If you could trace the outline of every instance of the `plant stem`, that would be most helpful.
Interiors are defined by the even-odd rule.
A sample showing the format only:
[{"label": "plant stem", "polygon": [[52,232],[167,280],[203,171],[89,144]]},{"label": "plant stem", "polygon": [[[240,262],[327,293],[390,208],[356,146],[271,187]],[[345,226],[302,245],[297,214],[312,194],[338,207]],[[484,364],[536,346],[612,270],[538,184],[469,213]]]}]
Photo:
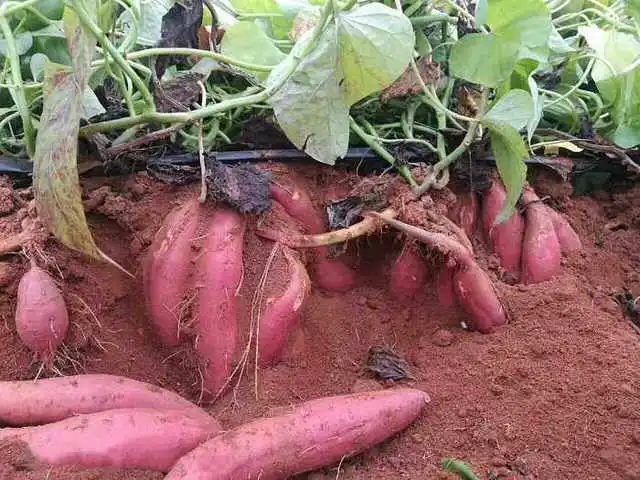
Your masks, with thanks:
[{"label": "plant stem", "polygon": [[0,4],[0,17],[7,17],[14,13],[31,6],[33,6],[40,0],[25,0],[27,1],[13,2],[7,2],[3,4]]},{"label": "plant stem", "polygon": [[[322,11],[321,17],[315,26],[310,39],[302,52],[291,61],[288,70],[280,76],[278,82],[268,85],[262,92],[232,98],[212,105],[188,112],[168,113],[161,113],[154,111],[145,113],[131,117],[102,122],[80,128],[80,135],[86,136],[94,133],[120,129],[125,129],[135,125],[146,123],[190,123],[197,120],[215,115],[235,108],[248,106],[266,101],[282,87],[296,70],[301,62],[315,47],[333,10],[333,3],[329,0],[325,4]],[[253,91],[253,87],[248,90]]]},{"label": "plant stem", "polygon": [[412,25],[417,26],[425,26],[440,22],[444,22],[453,24],[457,23],[458,19],[454,17],[444,14],[440,15],[433,15],[421,16],[410,18]]},{"label": "plant stem", "polygon": [[13,84],[12,88],[17,109],[20,114],[22,120],[26,149],[29,157],[33,158],[35,151],[36,132],[33,126],[30,111],[27,104],[21,72],[20,60],[18,55],[14,38],[9,24],[5,16],[0,16],[0,25],[6,44],[6,54],[11,67],[12,82]]},{"label": "plant stem", "polygon": [[396,169],[401,176],[410,184],[412,188],[417,188],[418,186],[409,169],[406,165],[399,165],[395,158],[376,140],[376,138],[366,133],[350,115],[349,121],[351,129],[375,152],[383,159]]},{"label": "plant stem", "polygon": [[116,63],[122,70],[132,81],[141,94],[149,112],[155,111],[155,106],[154,99],[146,85],[140,78],[102,31],[80,4],[80,0],[70,0],[71,7],[75,10],[82,25],[96,37],[100,43],[107,51]]},{"label": "plant stem", "polygon": [[[226,56],[212,51],[188,48],[150,48],[147,49],[129,53],[125,56],[127,60],[133,60],[152,56],[171,55],[200,56],[198,57],[209,58],[217,61],[249,70],[264,72],[269,72],[273,70],[273,66],[260,65],[249,63]],[[101,61],[97,61],[93,65],[99,65]]]}]

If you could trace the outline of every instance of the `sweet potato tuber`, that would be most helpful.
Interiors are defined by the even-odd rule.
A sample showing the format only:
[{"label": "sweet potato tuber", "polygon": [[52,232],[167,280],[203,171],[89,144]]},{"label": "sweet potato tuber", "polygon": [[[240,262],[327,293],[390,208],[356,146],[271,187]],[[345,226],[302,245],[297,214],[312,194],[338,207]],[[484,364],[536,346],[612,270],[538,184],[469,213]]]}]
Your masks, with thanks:
[{"label": "sweet potato tuber", "polygon": [[[292,185],[287,189],[272,183],[270,187],[272,198],[281,205],[289,216],[300,222],[306,233],[311,234],[324,233],[327,229],[327,221],[316,209],[308,194],[301,188],[291,182],[287,182]],[[329,249],[325,246],[315,248],[316,261],[314,272],[314,277],[320,288],[331,291],[344,292],[351,290],[355,282],[355,275],[352,269],[339,260],[329,258]]]},{"label": "sweet potato tuber", "polygon": [[461,227],[468,237],[472,237],[476,230],[479,213],[479,204],[477,196],[475,192],[466,191],[457,195],[457,202],[449,214],[449,218],[454,221],[457,225]]},{"label": "sweet potato tuber", "polygon": [[582,250],[582,244],[579,236],[578,235],[566,219],[559,213],[549,206],[546,206],[546,212],[552,220],[562,253],[566,255],[574,251]]},{"label": "sweet potato tuber", "polygon": [[169,410],[188,411],[193,416],[199,415],[206,421],[209,417],[208,413],[175,393],[150,384],[115,375],[93,374],[42,379],[35,381],[12,381],[0,382],[0,422],[14,426],[35,425],[58,421],[79,414],[85,414],[108,410],[134,407],[155,408]]},{"label": "sweet potato tuber", "polygon": [[522,248],[525,225],[522,216],[516,211],[507,220],[500,224],[494,225],[496,219],[504,207],[506,196],[505,188],[499,179],[494,179],[491,188],[484,194],[482,210],[482,220],[485,237],[490,246],[499,257],[503,268],[518,281],[520,275]]},{"label": "sweet potato tuber", "polygon": [[204,387],[210,395],[217,395],[231,372],[231,367],[236,349],[238,332],[237,292],[242,278],[245,220],[241,215],[227,208],[219,207],[211,215],[208,232],[197,267],[198,313],[196,349],[203,362],[203,371]]},{"label": "sweet potato tuber", "polygon": [[290,334],[298,322],[303,307],[310,292],[310,279],[298,253],[287,247],[282,247],[288,268],[289,280],[288,284],[279,297],[271,297],[266,300],[267,305],[259,321],[258,349],[259,355],[259,363],[263,366],[275,362],[280,359]]},{"label": "sweet potato tuber", "polygon": [[538,283],[549,280],[559,273],[561,265],[561,253],[560,244],[550,215],[531,187],[525,186],[522,197],[523,201],[526,205],[526,227],[522,253],[522,282],[526,284]]},{"label": "sweet potato tuber", "polygon": [[146,469],[165,472],[171,469],[176,461],[202,443],[217,435],[222,429],[212,416],[206,424],[201,417],[191,417],[186,411],[131,408],[79,415],[42,426],[0,429],[0,441],[15,441],[24,442],[30,452],[38,461],[52,466],[75,465],[91,468],[113,468]]},{"label": "sweet potato tuber", "polygon": [[452,307],[457,303],[454,294],[453,280],[454,270],[446,266],[444,266],[438,274],[436,281],[436,286],[439,302],[446,307]]},{"label": "sweet potato tuber", "polygon": [[391,268],[389,283],[389,287],[391,295],[400,300],[405,300],[413,298],[424,286],[426,277],[426,268],[424,260],[416,246],[410,241],[406,241],[401,252],[398,256]]},{"label": "sweet potato tuber", "polygon": [[225,480],[232,479],[255,480],[277,480],[337,463],[343,458],[360,453],[404,429],[418,417],[428,400],[424,392],[411,389],[398,389],[338,396],[314,400],[301,404],[282,416],[260,419],[225,433],[201,445],[179,460],[164,480]]},{"label": "sweet potato tuber", "polygon": [[180,312],[192,266],[191,261],[193,255],[192,248],[192,243],[198,224],[200,212],[200,204],[196,198],[171,211],[156,235],[153,243],[148,252],[143,264],[143,279],[147,308],[152,321],[162,341],[169,346],[176,346],[179,342]]},{"label": "sweet potato tuber", "polygon": [[17,306],[15,316],[16,329],[19,337],[34,354],[48,366],[52,365],[55,353],[58,347],[63,341],[68,329],[69,321],[66,305],[61,293],[53,280],[48,273],[36,265],[35,261],[31,260],[30,270],[24,274],[19,283],[17,297]]}]

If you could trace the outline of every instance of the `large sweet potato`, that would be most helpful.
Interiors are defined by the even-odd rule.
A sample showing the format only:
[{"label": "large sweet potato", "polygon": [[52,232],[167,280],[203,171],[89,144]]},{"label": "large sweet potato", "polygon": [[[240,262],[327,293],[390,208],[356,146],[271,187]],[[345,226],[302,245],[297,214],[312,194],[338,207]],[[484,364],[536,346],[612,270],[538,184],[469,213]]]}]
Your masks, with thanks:
[{"label": "large sweet potato", "polygon": [[51,366],[58,346],[62,343],[67,332],[69,324],[69,320],[65,302],[57,286],[48,273],[36,265],[32,259],[30,269],[22,277],[19,283],[17,297],[17,306],[15,316],[16,329],[19,337],[38,359]]},{"label": "large sweet potato", "polygon": [[193,257],[192,243],[197,229],[201,208],[197,199],[192,199],[170,212],[157,234],[143,262],[143,281],[147,308],[151,319],[162,341],[170,347],[179,344],[180,312],[186,291],[188,287],[187,283],[192,271],[191,261]]},{"label": "large sweet potato", "polygon": [[227,480],[232,479],[255,480],[278,480],[337,463],[342,459],[362,452],[404,429],[418,417],[428,400],[424,392],[411,389],[399,389],[338,396],[314,400],[301,404],[282,416],[257,420],[225,433],[199,446],[180,460],[164,480]]}]

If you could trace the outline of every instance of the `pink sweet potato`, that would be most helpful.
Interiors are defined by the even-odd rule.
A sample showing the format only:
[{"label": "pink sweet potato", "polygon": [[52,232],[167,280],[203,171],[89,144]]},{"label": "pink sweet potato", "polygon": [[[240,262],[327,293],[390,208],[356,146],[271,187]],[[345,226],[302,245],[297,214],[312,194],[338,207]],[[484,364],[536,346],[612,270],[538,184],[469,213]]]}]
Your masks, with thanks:
[{"label": "pink sweet potato", "polygon": [[16,329],[19,337],[35,356],[49,366],[52,365],[56,350],[63,341],[68,329],[69,323],[68,313],[64,299],[54,281],[47,272],[37,266],[35,261],[31,260],[30,270],[24,274],[19,283],[17,297],[17,306],[15,316]]},{"label": "pink sweet potato", "polygon": [[342,459],[362,452],[404,429],[418,417],[428,400],[424,392],[412,389],[398,389],[338,396],[314,400],[301,404],[282,416],[260,419],[220,435],[198,447],[178,461],[165,480],[225,480],[232,479],[255,480],[279,480],[337,463]]},{"label": "pink sweet potato", "polygon": [[546,211],[553,223],[554,227],[560,246],[562,253],[566,255],[572,252],[582,250],[582,244],[579,236],[578,235],[569,223],[560,213],[556,212],[553,208],[546,206]]},{"label": "pink sweet potato", "polygon": [[529,284],[543,282],[549,280],[559,273],[561,266],[561,249],[551,216],[531,187],[525,186],[522,197],[523,201],[526,205],[526,227],[522,253],[522,283]]},{"label": "pink sweet potato", "polygon": [[180,311],[187,288],[187,284],[191,271],[191,260],[193,256],[192,244],[198,224],[200,209],[200,204],[196,198],[171,211],[156,235],[153,243],[143,263],[143,279],[147,308],[152,321],[162,341],[169,346],[174,346],[179,343]]},{"label": "pink sweet potato", "polygon": [[183,411],[134,408],[116,410],[80,415],[42,426],[0,429],[0,441],[12,441],[23,442],[36,460],[52,466],[73,465],[91,468],[112,468],[145,469],[165,472],[171,469],[176,461],[202,443],[217,435],[222,429],[212,416],[206,424],[201,418],[194,418]]},{"label": "pink sweet potato", "polygon": [[454,270],[446,266],[444,266],[438,274],[436,281],[436,288],[439,300],[442,305],[446,307],[452,307],[457,303],[454,294],[453,280]]},{"label": "pink sweet potato", "polygon": [[281,357],[290,335],[298,323],[301,312],[310,293],[310,280],[305,267],[300,258],[299,254],[293,250],[282,246],[288,269],[289,280],[285,290],[279,297],[269,297],[266,301],[266,307],[259,321],[258,349],[259,363],[263,366],[277,362]]},{"label": "pink sweet potato", "polygon": [[417,247],[410,241],[406,241],[401,252],[398,256],[391,268],[389,282],[389,289],[392,296],[400,300],[407,300],[412,298],[424,287],[426,276],[426,268],[424,260]]},{"label": "pink sweet potato", "polygon": [[12,381],[0,382],[0,423],[16,426],[33,425],[55,422],[79,414],[85,414],[114,409],[140,407],[170,410],[187,411],[193,416],[200,415],[204,422],[209,418],[208,413],[175,393],[150,384],[119,376],[98,374],[81,375],[43,379],[35,381]]},{"label": "pink sweet potato", "polygon": [[490,246],[499,257],[503,268],[517,280],[520,275],[522,247],[525,226],[522,216],[516,211],[503,223],[495,225],[496,219],[502,210],[506,199],[506,192],[502,183],[499,179],[494,179],[491,188],[484,194],[482,210],[482,221],[486,239]]},{"label": "pink sweet potato", "polygon": [[[328,227],[325,217],[318,212],[309,196],[303,189],[296,185],[292,181],[288,181],[287,189],[272,182],[270,189],[272,198],[282,206],[288,215],[298,221],[302,226],[307,234],[317,234],[326,232]],[[323,246],[314,249],[316,256],[316,263],[313,276],[320,287],[329,291],[346,292],[352,289],[355,282],[355,275],[352,269],[339,260],[329,258],[329,249]]]},{"label": "pink sweet potato", "polygon": [[225,207],[219,207],[213,212],[209,221],[208,231],[197,267],[197,276],[196,287],[198,291],[197,326],[197,340],[196,349],[203,363],[203,371],[204,387],[209,395],[217,395],[229,377],[236,350],[238,333],[238,316],[237,293],[242,278],[244,237],[246,224],[243,216]]},{"label": "pink sweet potato", "polygon": [[449,218],[462,228],[468,237],[472,237],[476,230],[479,213],[479,204],[477,196],[475,192],[466,191],[457,195],[457,201],[452,210],[449,214]]}]

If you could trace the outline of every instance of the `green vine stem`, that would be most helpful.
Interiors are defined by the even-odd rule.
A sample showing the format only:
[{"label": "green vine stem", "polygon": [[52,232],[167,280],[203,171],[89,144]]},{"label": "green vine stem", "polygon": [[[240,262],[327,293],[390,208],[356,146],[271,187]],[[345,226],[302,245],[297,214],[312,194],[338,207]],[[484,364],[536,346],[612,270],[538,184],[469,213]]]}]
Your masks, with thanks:
[{"label": "green vine stem", "polygon": [[134,60],[152,56],[175,55],[195,56],[212,59],[224,63],[245,69],[260,72],[268,72],[272,71],[274,67],[270,66],[254,64],[235,59],[212,51],[187,48],[151,48],[129,53],[125,56],[127,60]]},{"label": "green vine stem", "polygon": [[[80,135],[85,136],[95,133],[127,128],[141,124],[157,124],[188,123],[222,113],[235,108],[253,105],[264,102],[277,92],[288,80],[302,61],[316,46],[318,41],[333,10],[332,0],[328,0],[324,5],[321,16],[312,33],[309,41],[299,56],[293,58],[286,72],[275,82],[258,93],[246,94],[188,112],[168,113],[160,113],[155,111],[147,112],[135,116],[92,124],[81,128]],[[128,66],[126,60],[121,60]]]},{"label": "green vine stem", "polygon": [[36,132],[32,122],[31,114],[27,104],[21,70],[20,62],[14,38],[8,21],[5,16],[0,16],[0,26],[6,43],[7,57],[11,67],[12,85],[16,106],[22,121],[26,147],[29,157],[33,157],[35,150]]}]

